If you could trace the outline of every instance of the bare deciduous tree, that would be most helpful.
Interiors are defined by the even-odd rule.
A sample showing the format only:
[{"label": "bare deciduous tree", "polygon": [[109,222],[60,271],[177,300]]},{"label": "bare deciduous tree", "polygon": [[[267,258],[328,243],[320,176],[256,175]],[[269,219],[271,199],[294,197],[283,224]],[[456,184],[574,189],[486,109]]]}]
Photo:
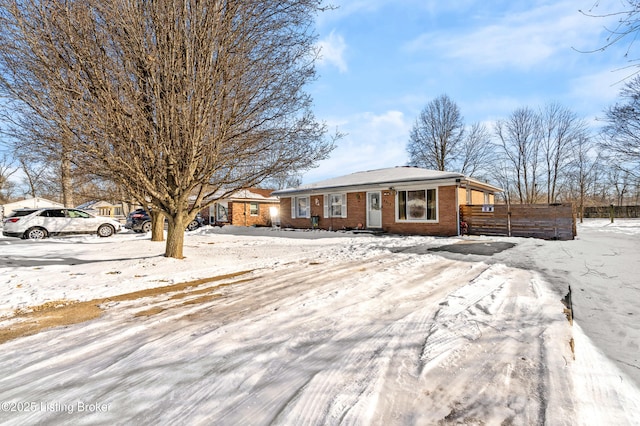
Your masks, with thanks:
[{"label": "bare deciduous tree", "polygon": [[459,156],[459,165],[458,170],[463,174],[476,177],[481,173],[486,171],[495,158],[495,146],[492,141],[490,133],[486,127],[480,123],[474,123],[467,131],[462,141]]},{"label": "bare deciduous tree", "polygon": [[126,189],[128,193],[166,217],[169,224],[165,256],[182,258],[185,225],[201,209],[216,201],[211,194],[223,196],[238,189],[255,185],[272,176],[312,167],[332,150],[334,141],[325,139],[326,127],[311,114],[311,100],[303,87],[315,77],[313,18],[322,5],[321,0],[251,0],[198,2],[170,0],[121,2],[90,0],[65,2],[0,0],[0,78],[3,89],[15,100],[60,127],[63,135],[72,135],[73,160],[82,165],[92,164],[99,174]]},{"label": "bare deciduous tree", "polygon": [[412,129],[407,149],[410,159],[410,164],[442,171],[452,169],[454,160],[458,154],[458,147],[462,142],[464,134],[464,121],[457,104],[446,95],[441,95],[429,103],[421,112]]},{"label": "bare deciduous tree", "polygon": [[615,162],[617,166],[636,175],[640,174],[640,75],[626,83],[620,94],[622,101],[608,108],[605,113],[605,125],[602,130],[602,148],[615,156]]},{"label": "bare deciduous tree", "polygon": [[[12,114],[4,114],[0,115],[8,125],[3,133],[9,135],[13,143],[14,158],[17,158],[25,175],[26,181],[30,194],[38,193],[42,195],[46,192],[57,194],[54,199],[62,197],[61,201],[67,207],[73,207],[75,203],[75,186],[73,180],[73,174],[77,168],[72,161],[71,137],[60,134],[60,127],[36,114],[28,115],[22,107],[15,110],[11,110]],[[16,102],[12,106],[18,106]],[[86,174],[91,174],[87,170]]]},{"label": "bare deciduous tree", "polygon": [[540,119],[542,146],[546,169],[547,197],[547,203],[557,202],[559,181],[562,177],[567,175],[574,150],[582,148],[577,141],[584,140],[586,133],[586,125],[583,120],[579,119],[575,113],[557,103],[548,103],[540,113]]},{"label": "bare deciduous tree", "polygon": [[591,53],[603,51],[617,44],[627,43],[627,47],[625,51],[624,56],[630,64],[629,67],[637,67],[640,56],[637,52],[636,47],[637,38],[640,31],[640,1],[636,0],[619,0],[620,9],[613,12],[599,12],[598,8],[601,2],[597,0],[589,10],[580,10],[584,15],[599,18],[608,18],[617,17],[616,23],[611,27],[606,28],[609,34],[604,44],[595,49],[590,50],[584,53]]},{"label": "bare deciduous tree", "polygon": [[570,188],[577,194],[574,198],[578,200],[578,207],[580,222],[583,223],[585,203],[587,199],[588,193],[595,191],[596,175],[602,159],[600,155],[594,152],[595,145],[587,135],[584,134],[576,140],[570,165],[569,178],[571,182]]},{"label": "bare deciduous tree", "polygon": [[540,120],[538,114],[530,108],[523,107],[515,110],[508,119],[496,121],[495,132],[499,140],[502,158],[509,166],[509,187],[514,187],[519,203],[537,203],[539,196],[539,176],[540,170],[539,163],[540,141],[539,133],[540,127]]},{"label": "bare deciduous tree", "polygon": [[409,164],[442,171],[447,170],[474,176],[485,169],[493,153],[490,134],[484,125],[476,123],[466,129],[463,117],[457,104],[446,95],[442,95],[429,103],[421,112],[412,129],[407,149],[410,158]]},{"label": "bare deciduous tree", "polygon": [[633,183],[634,183],[632,177],[629,172],[616,167],[613,167],[608,170],[608,179],[612,187],[616,205],[621,206],[624,204],[624,200],[632,189]]},{"label": "bare deciduous tree", "polygon": [[44,195],[41,191],[41,185],[44,179],[43,177],[46,172],[47,166],[33,161],[27,161],[25,157],[21,157],[19,160],[21,170],[25,178],[24,180],[27,187],[29,196],[34,198]]},{"label": "bare deciduous tree", "polygon": [[19,169],[14,166],[9,158],[5,153],[0,158],[0,202],[3,203],[9,200],[11,197],[13,189],[14,184],[10,181],[10,177]]}]

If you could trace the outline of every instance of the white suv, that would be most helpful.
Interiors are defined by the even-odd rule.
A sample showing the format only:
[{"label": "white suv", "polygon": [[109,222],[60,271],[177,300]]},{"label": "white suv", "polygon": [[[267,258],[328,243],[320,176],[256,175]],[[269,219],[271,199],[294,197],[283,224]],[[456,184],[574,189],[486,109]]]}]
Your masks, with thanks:
[{"label": "white suv", "polygon": [[18,237],[25,239],[42,239],[51,235],[74,234],[96,234],[101,237],[108,237],[121,230],[121,225],[118,221],[103,217],[97,217],[79,209],[53,208],[43,208],[39,209],[22,209],[13,211],[8,217],[3,220],[3,236]]}]

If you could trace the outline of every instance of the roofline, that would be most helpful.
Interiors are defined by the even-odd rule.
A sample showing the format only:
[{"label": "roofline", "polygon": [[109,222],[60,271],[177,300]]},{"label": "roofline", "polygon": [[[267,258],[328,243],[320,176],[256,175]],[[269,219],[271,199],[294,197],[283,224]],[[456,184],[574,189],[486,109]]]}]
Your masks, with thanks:
[{"label": "roofline", "polygon": [[278,198],[276,197],[260,198],[251,198],[231,197],[228,197],[224,198],[220,198],[219,201],[245,202],[255,202],[274,203],[278,203]]},{"label": "roofline", "polygon": [[465,178],[461,180],[461,182],[462,183],[470,184],[475,187],[479,187],[483,189],[486,189],[493,192],[505,192],[502,188],[495,186],[485,182],[479,181],[475,179],[471,178]]},{"label": "roofline", "polygon": [[465,184],[495,192],[504,192],[501,188],[470,178],[466,178],[463,174],[453,174],[453,176],[448,178],[422,179],[416,178],[392,180],[375,183],[341,185],[317,186],[310,186],[302,188],[293,188],[274,191],[272,195],[279,197],[300,194],[312,194],[325,193],[329,190],[334,190],[344,192],[352,192],[349,190],[376,189],[381,189],[387,187],[390,189],[394,185],[403,185],[407,186],[427,183],[432,184],[447,183],[459,185],[460,184]]}]

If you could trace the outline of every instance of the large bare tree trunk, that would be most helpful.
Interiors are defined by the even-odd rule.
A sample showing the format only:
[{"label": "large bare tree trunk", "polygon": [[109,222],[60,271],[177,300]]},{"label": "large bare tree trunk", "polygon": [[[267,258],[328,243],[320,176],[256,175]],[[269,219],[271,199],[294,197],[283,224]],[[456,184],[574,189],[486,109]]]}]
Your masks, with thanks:
[{"label": "large bare tree trunk", "polygon": [[151,240],[154,241],[160,242],[164,241],[164,223],[165,217],[161,212],[151,211],[152,225],[152,231]]},{"label": "large bare tree trunk", "polygon": [[183,214],[178,213],[176,216],[169,219],[169,224],[167,236],[167,240],[165,250],[165,256],[168,257],[180,259],[184,258],[183,251],[184,235],[185,235],[184,231],[187,223]]},{"label": "large bare tree trunk", "polygon": [[69,151],[64,148],[61,159],[61,165],[60,169],[61,173],[60,177],[61,179],[61,185],[63,201],[64,206],[68,208],[74,207],[73,187],[72,176],[72,165],[71,161],[69,157]]}]

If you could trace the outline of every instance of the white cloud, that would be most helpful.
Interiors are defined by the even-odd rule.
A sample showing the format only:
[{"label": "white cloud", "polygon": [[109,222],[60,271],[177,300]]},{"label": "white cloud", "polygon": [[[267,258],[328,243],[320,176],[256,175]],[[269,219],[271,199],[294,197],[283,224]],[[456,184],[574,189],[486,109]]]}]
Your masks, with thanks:
[{"label": "white cloud", "polygon": [[347,46],[342,36],[334,32],[336,31],[332,31],[329,35],[317,43],[320,50],[320,55],[319,64],[332,65],[337,67],[341,73],[345,73],[348,69],[346,61],[344,56]]},{"label": "white cloud", "polygon": [[325,0],[325,6],[330,6],[334,9],[327,10],[317,16],[316,22],[317,26],[322,28],[331,25],[336,22],[349,18],[351,16],[366,13],[374,13],[383,7],[388,4],[395,4],[398,0]]},{"label": "white cloud", "polygon": [[437,16],[442,13],[454,11],[467,11],[473,4],[478,2],[478,0],[458,0],[451,2],[444,2],[440,0],[331,0],[325,1],[326,6],[332,5],[334,9],[326,11],[318,15],[316,22],[319,27],[325,27],[339,21],[347,19],[352,16],[376,13],[386,8],[389,10],[410,10],[414,13],[421,13],[426,10],[429,16]]},{"label": "white cloud", "polygon": [[574,109],[581,115],[588,119],[595,119],[604,115],[604,110],[618,100],[619,92],[623,88],[629,77],[635,70],[625,69],[607,70],[582,75],[570,81],[567,97],[569,98]]},{"label": "white cloud", "polygon": [[603,22],[595,18],[587,17],[579,13],[574,1],[564,1],[541,6],[529,10],[505,14],[495,19],[489,24],[481,26],[473,26],[479,22],[469,18],[470,27],[468,31],[459,32],[459,27],[455,30],[422,34],[404,47],[410,52],[437,51],[439,55],[464,61],[466,66],[474,66],[485,69],[512,67],[520,69],[527,69],[552,59],[568,53],[572,47],[584,47],[584,40],[598,40],[602,29]]},{"label": "white cloud", "polygon": [[317,181],[360,171],[405,165],[408,159],[405,149],[413,119],[409,119],[400,111],[391,110],[378,114],[367,112],[336,120],[327,119],[330,128],[337,126],[340,131],[346,134],[344,138],[339,141],[337,147],[332,153],[330,159],[320,162],[319,167],[308,171],[304,177],[304,183],[311,183]]},{"label": "white cloud", "polygon": [[570,91],[570,95],[581,99],[588,99],[597,104],[614,102],[620,91],[629,77],[635,73],[638,69],[621,69],[617,70],[605,70],[591,74],[581,75],[570,82],[571,87]]}]

